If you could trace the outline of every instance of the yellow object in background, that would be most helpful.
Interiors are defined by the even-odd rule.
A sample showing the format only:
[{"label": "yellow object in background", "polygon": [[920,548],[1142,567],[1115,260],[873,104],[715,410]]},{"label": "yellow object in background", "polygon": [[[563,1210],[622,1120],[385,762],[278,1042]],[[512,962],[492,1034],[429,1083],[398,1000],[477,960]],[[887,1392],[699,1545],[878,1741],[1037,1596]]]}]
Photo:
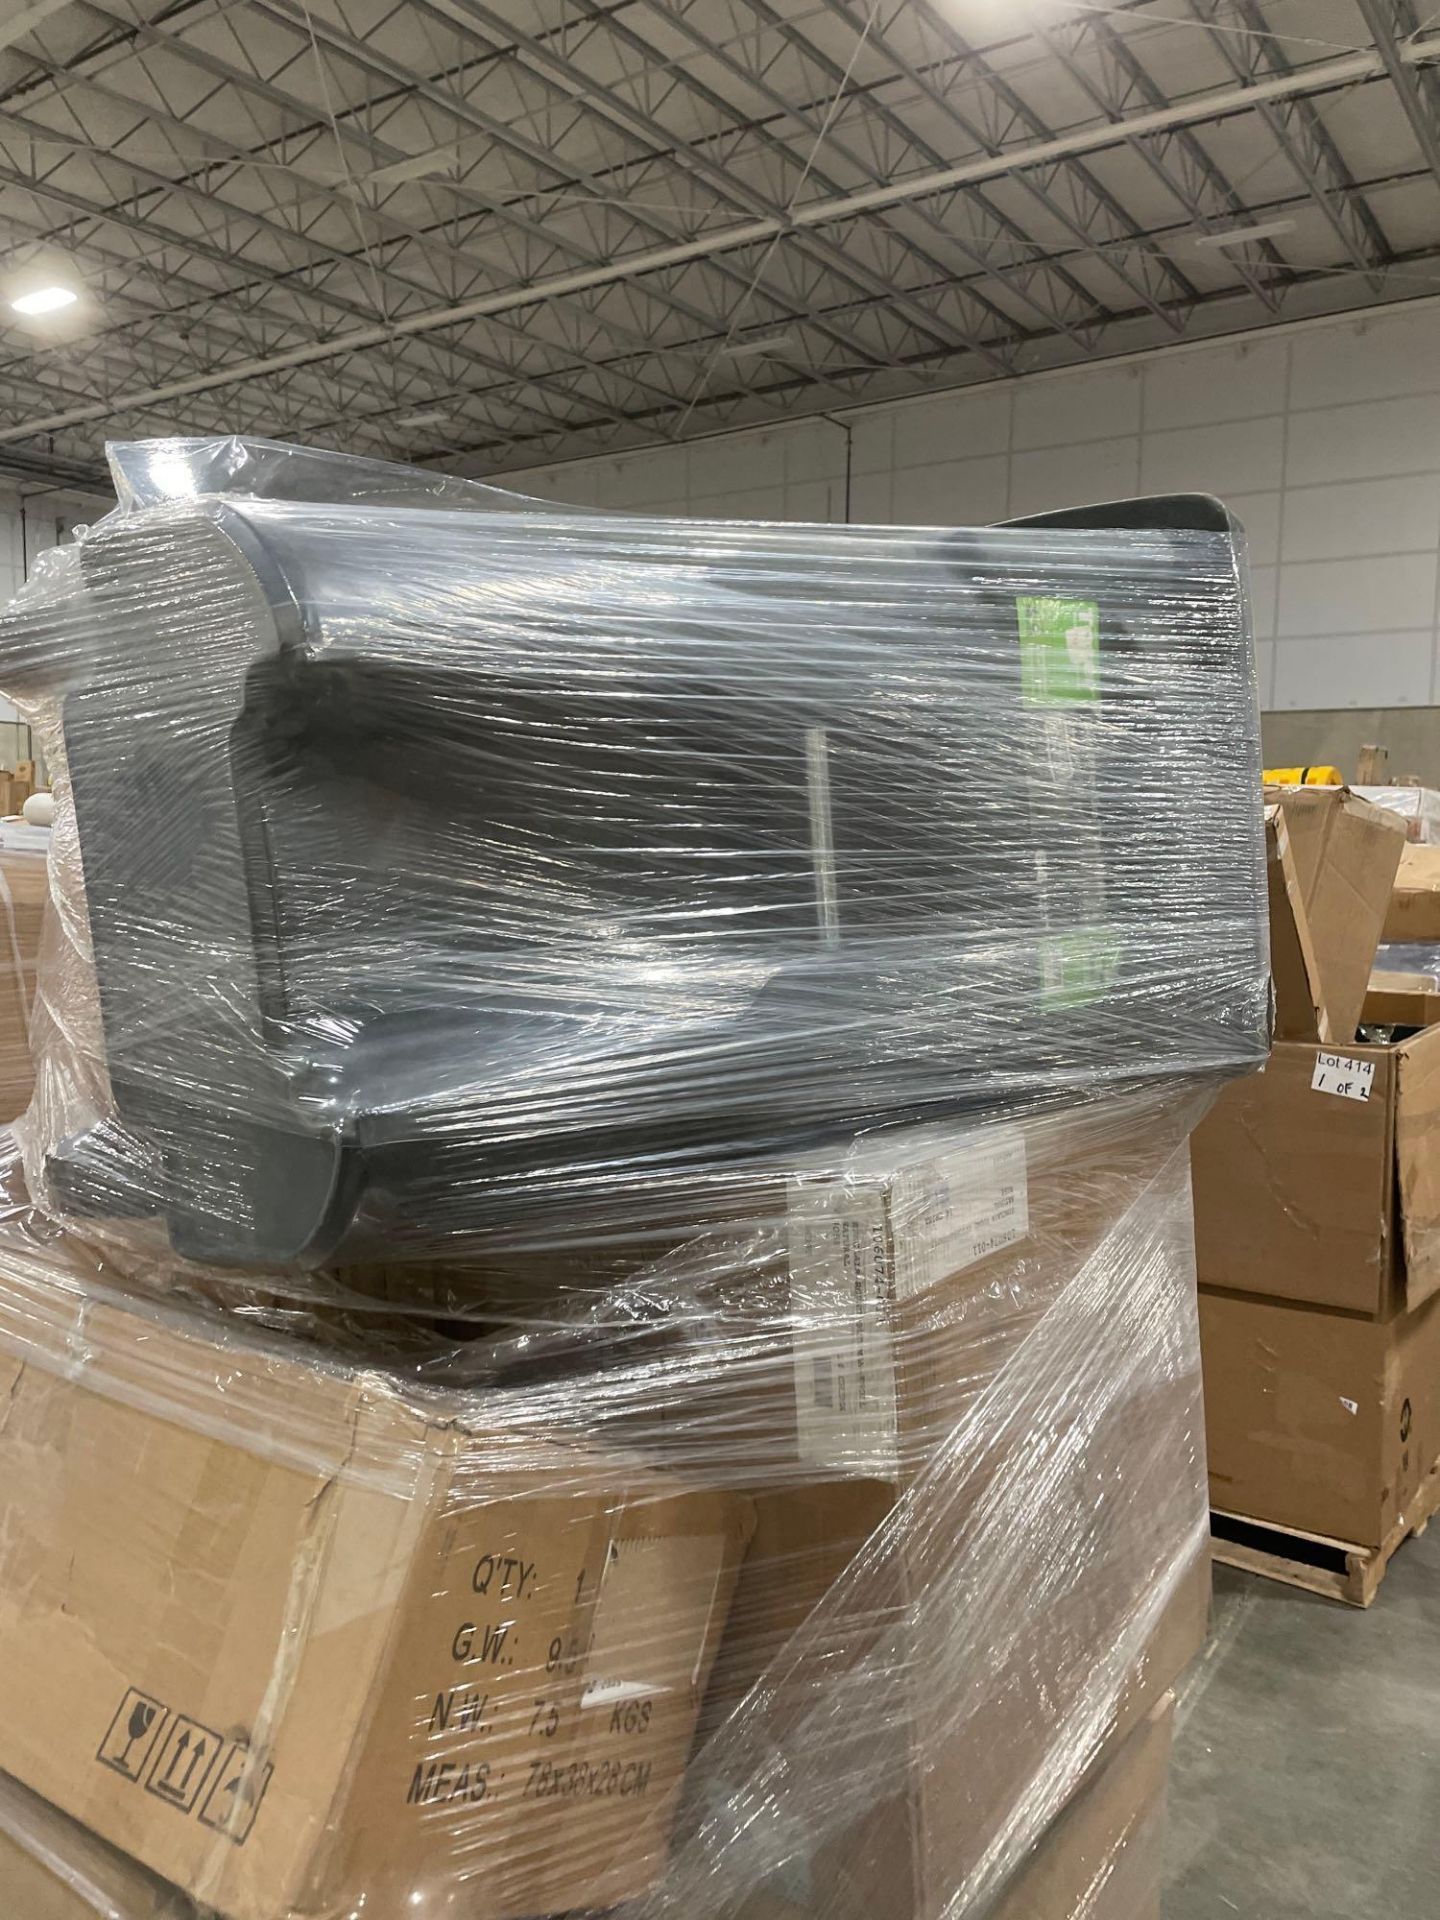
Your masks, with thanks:
[{"label": "yellow object in background", "polygon": [[1309,766],[1272,769],[1265,769],[1263,773],[1263,784],[1268,787],[1319,786],[1342,786],[1344,782],[1338,769],[1332,766]]}]

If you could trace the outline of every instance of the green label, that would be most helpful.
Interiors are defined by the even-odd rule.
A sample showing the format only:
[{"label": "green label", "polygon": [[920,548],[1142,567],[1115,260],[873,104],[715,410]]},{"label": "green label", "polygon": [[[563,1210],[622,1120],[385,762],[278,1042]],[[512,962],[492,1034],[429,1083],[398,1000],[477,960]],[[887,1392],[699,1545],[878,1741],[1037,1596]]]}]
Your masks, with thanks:
[{"label": "green label", "polygon": [[1099,666],[1098,645],[1098,603],[1041,596],[1017,598],[1016,605],[1021,654],[1022,699],[1025,705],[1060,705],[1094,701],[1098,695]]},{"label": "green label", "polygon": [[1082,1005],[1100,999],[1114,984],[1118,970],[1118,940],[1110,927],[1081,927],[1045,937],[1040,943],[1041,1005],[1046,1011]]}]

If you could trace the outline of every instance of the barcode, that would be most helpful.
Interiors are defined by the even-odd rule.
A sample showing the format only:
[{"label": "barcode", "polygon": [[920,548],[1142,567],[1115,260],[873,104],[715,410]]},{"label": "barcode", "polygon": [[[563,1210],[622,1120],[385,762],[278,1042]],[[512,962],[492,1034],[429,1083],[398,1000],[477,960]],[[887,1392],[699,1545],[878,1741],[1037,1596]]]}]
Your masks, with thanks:
[{"label": "barcode", "polygon": [[812,1358],[812,1389],[815,1405],[833,1411],[836,1402],[835,1389],[835,1363],[833,1355],[817,1355]]}]

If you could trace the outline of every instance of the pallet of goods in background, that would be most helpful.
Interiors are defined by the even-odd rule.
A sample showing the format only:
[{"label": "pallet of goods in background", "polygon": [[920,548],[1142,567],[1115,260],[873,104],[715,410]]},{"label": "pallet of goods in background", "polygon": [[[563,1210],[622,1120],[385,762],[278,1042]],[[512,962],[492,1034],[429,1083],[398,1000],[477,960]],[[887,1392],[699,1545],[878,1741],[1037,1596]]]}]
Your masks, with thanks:
[{"label": "pallet of goods in background", "polygon": [[12,817],[20,815],[26,802],[36,790],[36,768],[33,760],[24,760],[19,763],[14,771],[0,769],[0,819]]},{"label": "pallet of goods in background", "polygon": [[1412,1012],[1414,1004],[1376,998],[1369,982],[1378,940],[1395,923],[1391,884],[1408,846],[1401,816],[1331,787],[1272,793],[1271,926],[1279,1037],[1264,1072],[1227,1088],[1192,1140],[1215,1557],[1357,1605],[1369,1606],[1396,1549],[1429,1522],[1440,1495],[1440,1033],[1424,1019],[1380,1026],[1375,1015]]}]

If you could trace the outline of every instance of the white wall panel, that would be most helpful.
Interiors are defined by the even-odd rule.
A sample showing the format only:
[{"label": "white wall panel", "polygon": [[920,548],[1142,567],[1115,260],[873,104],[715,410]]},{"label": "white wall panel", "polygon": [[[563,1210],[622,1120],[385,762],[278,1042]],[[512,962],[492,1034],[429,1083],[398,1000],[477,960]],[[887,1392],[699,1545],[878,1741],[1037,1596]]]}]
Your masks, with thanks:
[{"label": "white wall panel", "polygon": [[1275,675],[1272,705],[1278,709],[1320,709],[1332,707],[1398,707],[1430,704],[1434,697],[1434,628],[1421,631],[1357,636],[1282,638],[1275,642]]},{"label": "white wall panel", "polygon": [[1435,554],[1440,546],[1440,475],[1371,480],[1291,489],[1286,496],[1283,559],[1288,562],[1328,560],[1338,554],[1353,555],[1417,553]]},{"label": "white wall panel", "polygon": [[1139,489],[1140,441],[1138,435],[1019,453],[1012,455],[1011,514],[1017,516],[1133,495]]},{"label": "white wall panel", "polygon": [[898,469],[1007,452],[1011,442],[1013,392],[1007,388],[937,396],[895,408],[892,464]]},{"label": "white wall panel", "polygon": [[1437,558],[1435,552],[1312,562],[1281,567],[1278,631],[1284,637],[1394,631],[1418,628],[1432,619],[1435,601]]},{"label": "white wall panel", "polygon": [[1088,441],[1108,440],[1139,429],[1144,376],[1138,366],[1126,366],[1114,369],[1096,369],[1082,379],[1060,379],[1019,383],[1015,393],[1013,444],[1017,449],[1047,448]]},{"label": "white wall panel", "polygon": [[894,524],[936,525],[983,524],[1006,517],[1008,512],[1010,463],[1004,454],[898,471],[893,476],[893,496],[888,519]]},{"label": "white wall panel", "polygon": [[1222,496],[1279,488],[1282,480],[1284,460],[1284,416],[1277,414],[1251,419],[1148,433],[1144,436],[1140,483],[1146,492],[1164,492],[1197,490]]},{"label": "white wall panel", "polygon": [[1287,485],[1323,484],[1341,480],[1440,472],[1440,396],[1419,394],[1407,398],[1318,407],[1289,414],[1285,479]]},{"label": "white wall panel", "polygon": [[1278,577],[1278,568],[1252,565],[1251,575],[1252,613],[1256,640],[1270,640],[1275,637],[1277,625],[1276,616]]},{"label": "white wall panel", "polygon": [[[1196,490],[1220,493],[1247,527],[1252,563],[1262,702],[1276,708],[1428,705],[1440,695],[1436,658],[1440,624],[1440,309],[1439,305],[1252,340],[1164,352],[1125,366],[1082,368],[905,402],[848,416],[848,505],[853,522],[943,524],[983,521],[1143,491]],[[844,519],[847,495],[846,434],[833,420],[810,421],[545,471],[531,480],[554,497],[655,510]]]},{"label": "white wall panel", "polygon": [[1190,353],[1156,355],[1144,369],[1144,424],[1147,432],[1249,419],[1284,412],[1287,370],[1287,342],[1274,339]]},{"label": "white wall panel", "polygon": [[1365,402],[1426,392],[1440,394],[1440,309],[1425,309],[1406,315],[1380,317],[1371,322],[1324,328],[1296,336],[1290,343],[1291,367],[1290,404],[1301,409],[1351,402]]}]

